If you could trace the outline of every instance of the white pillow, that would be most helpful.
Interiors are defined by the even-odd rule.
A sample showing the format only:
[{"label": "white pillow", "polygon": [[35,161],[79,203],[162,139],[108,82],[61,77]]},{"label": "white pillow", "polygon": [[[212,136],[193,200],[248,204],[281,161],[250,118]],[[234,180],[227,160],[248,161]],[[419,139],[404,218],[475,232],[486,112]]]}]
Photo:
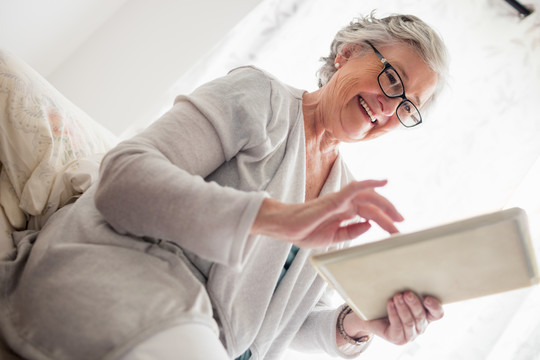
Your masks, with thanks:
[{"label": "white pillow", "polygon": [[[91,182],[96,176],[100,158],[92,158],[81,167],[78,159],[85,159],[96,154],[102,154],[116,144],[117,140],[114,135],[69,101],[41,76],[29,66],[8,52],[0,50],[0,164],[0,204],[10,226],[18,230],[26,229],[32,217],[34,225],[38,227],[55,211],[66,203],[75,195],[85,190],[90,183],[79,180],[83,178]],[[70,177],[79,179],[72,183]]]}]

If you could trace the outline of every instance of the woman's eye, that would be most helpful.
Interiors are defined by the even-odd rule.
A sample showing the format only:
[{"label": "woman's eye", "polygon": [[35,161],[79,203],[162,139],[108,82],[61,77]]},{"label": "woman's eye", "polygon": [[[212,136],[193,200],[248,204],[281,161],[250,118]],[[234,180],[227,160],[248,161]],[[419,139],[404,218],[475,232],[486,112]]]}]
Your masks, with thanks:
[{"label": "woman's eye", "polygon": [[387,72],[386,74],[390,85],[395,85],[400,81],[393,75],[395,74]]},{"label": "woman's eye", "polygon": [[404,103],[403,106],[405,110],[409,113],[413,112],[412,111],[412,108],[410,104],[406,103]]}]

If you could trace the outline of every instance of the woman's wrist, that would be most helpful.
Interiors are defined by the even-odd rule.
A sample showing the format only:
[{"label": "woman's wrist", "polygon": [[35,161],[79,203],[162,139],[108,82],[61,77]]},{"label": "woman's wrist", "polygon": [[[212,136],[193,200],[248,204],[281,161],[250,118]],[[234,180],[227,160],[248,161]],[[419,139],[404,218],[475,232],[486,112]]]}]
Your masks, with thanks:
[{"label": "woman's wrist", "polygon": [[278,217],[284,210],[286,204],[269,197],[264,199],[260,207],[257,215],[251,229],[250,234],[252,235],[256,235],[275,236],[279,229],[281,225]]},{"label": "woman's wrist", "polygon": [[251,229],[250,235],[262,235],[285,241],[292,242],[298,238],[306,226],[301,223],[301,219],[294,220],[302,214],[306,207],[304,203],[285,203],[272,198],[265,198],[262,203]]},{"label": "woman's wrist", "polygon": [[370,341],[373,337],[373,333],[363,327],[364,322],[355,314],[349,306],[345,305],[342,309],[338,317],[337,324],[337,331],[338,347],[347,343],[355,345],[361,345]]}]

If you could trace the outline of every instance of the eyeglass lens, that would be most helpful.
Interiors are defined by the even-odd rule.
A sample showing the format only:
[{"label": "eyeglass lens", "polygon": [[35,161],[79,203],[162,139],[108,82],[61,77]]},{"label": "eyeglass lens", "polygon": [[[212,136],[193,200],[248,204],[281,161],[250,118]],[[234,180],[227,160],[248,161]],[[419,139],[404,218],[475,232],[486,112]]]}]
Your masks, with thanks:
[{"label": "eyeglass lens", "polygon": [[[404,87],[400,77],[393,68],[386,68],[380,75],[378,79],[381,87],[386,96],[394,98],[404,96]],[[410,127],[416,125],[421,122],[421,116],[418,110],[413,103],[408,100],[404,100],[399,105],[397,111],[398,118],[405,126]]]},{"label": "eyeglass lens", "polygon": [[397,113],[399,119],[404,125],[408,127],[416,125],[421,122],[421,119],[419,111],[416,108],[409,100],[405,100],[398,106]]},{"label": "eyeglass lens", "polygon": [[387,96],[392,97],[397,97],[402,96],[404,92],[404,88],[401,80],[398,74],[391,68],[387,68],[379,77],[379,82],[383,91]]}]

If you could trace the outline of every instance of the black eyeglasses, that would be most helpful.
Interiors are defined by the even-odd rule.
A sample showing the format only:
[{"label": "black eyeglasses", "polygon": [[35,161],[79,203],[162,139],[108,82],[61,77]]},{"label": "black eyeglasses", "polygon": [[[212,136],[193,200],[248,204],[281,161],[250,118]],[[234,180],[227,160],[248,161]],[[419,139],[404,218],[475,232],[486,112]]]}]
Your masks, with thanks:
[{"label": "black eyeglasses", "polygon": [[378,82],[383,93],[390,98],[401,98],[402,100],[396,110],[397,117],[405,127],[413,127],[422,123],[422,117],[417,107],[409,100],[405,97],[405,89],[401,78],[398,73],[388,62],[382,55],[370,42],[366,41],[371,47],[384,65],[383,69],[378,76]]}]

